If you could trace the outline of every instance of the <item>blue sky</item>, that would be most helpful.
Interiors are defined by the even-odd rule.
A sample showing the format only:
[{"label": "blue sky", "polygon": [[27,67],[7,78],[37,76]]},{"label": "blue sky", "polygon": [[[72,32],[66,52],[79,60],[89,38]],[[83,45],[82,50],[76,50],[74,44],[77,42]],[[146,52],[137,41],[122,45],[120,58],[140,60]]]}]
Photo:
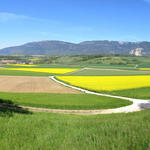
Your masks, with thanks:
[{"label": "blue sky", "polygon": [[10,46],[19,45],[27,42],[45,40],[59,40],[71,42],[78,42],[90,40],[107,40],[130,41],[150,41],[150,0],[0,0],[0,48]]}]

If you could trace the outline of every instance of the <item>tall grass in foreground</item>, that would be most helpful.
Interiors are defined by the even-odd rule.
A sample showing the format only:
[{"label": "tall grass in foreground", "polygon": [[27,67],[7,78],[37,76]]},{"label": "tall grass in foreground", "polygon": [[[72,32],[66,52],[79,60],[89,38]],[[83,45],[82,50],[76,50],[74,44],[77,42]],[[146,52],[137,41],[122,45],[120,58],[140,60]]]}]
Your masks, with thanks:
[{"label": "tall grass in foreground", "polygon": [[48,113],[35,113],[26,115],[24,114],[15,114],[11,117],[8,116],[4,117],[0,117],[0,149],[3,150],[146,150],[150,149],[150,110],[145,110],[145,111],[133,113],[125,114],[100,115],[92,116],[68,115]]}]

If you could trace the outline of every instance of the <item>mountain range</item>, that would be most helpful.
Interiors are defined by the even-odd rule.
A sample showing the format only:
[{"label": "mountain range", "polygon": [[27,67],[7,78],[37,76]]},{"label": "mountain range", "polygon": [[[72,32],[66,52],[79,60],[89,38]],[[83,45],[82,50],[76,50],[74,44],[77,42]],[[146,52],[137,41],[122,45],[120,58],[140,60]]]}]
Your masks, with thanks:
[{"label": "mountain range", "polygon": [[127,55],[129,54],[139,56],[150,56],[150,42],[145,41],[141,42],[131,42],[111,41],[106,40],[92,41],[86,41],[79,43],[73,43],[61,41],[47,40],[48,41],[44,41],[32,42],[28,43],[18,46],[9,47],[1,49],[0,50],[0,54],[3,55],[19,54],[28,55],[70,55],[89,54],[123,54]]}]

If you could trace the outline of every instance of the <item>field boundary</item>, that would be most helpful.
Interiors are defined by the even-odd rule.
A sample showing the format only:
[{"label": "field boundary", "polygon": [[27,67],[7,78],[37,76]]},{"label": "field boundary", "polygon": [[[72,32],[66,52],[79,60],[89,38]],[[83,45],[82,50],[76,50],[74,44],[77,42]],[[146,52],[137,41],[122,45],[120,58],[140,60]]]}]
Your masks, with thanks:
[{"label": "field boundary", "polygon": [[67,73],[63,74],[65,75],[68,75],[78,72],[85,70],[85,68],[83,68],[81,69]]}]

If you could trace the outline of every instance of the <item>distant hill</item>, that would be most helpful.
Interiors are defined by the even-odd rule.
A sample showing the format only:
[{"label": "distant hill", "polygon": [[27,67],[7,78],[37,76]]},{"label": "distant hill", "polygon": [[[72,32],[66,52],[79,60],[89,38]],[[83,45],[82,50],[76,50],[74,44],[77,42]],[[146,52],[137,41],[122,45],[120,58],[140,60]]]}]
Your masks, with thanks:
[{"label": "distant hill", "polygon": [[60,41],[56,41],[50,40],[52,41],[43,41],[27,43],[23,45],[5,48],[4,48],[0,50],[0,54],[8,55],[10,54],[14,54],[33,55],[62,55],[81,54],[129,54],[139,56],[150,56],[150,42],[130,42],[110,41],[106,40],[96,41],[85,41],[77,44],[73,43],[66,42]]}]

